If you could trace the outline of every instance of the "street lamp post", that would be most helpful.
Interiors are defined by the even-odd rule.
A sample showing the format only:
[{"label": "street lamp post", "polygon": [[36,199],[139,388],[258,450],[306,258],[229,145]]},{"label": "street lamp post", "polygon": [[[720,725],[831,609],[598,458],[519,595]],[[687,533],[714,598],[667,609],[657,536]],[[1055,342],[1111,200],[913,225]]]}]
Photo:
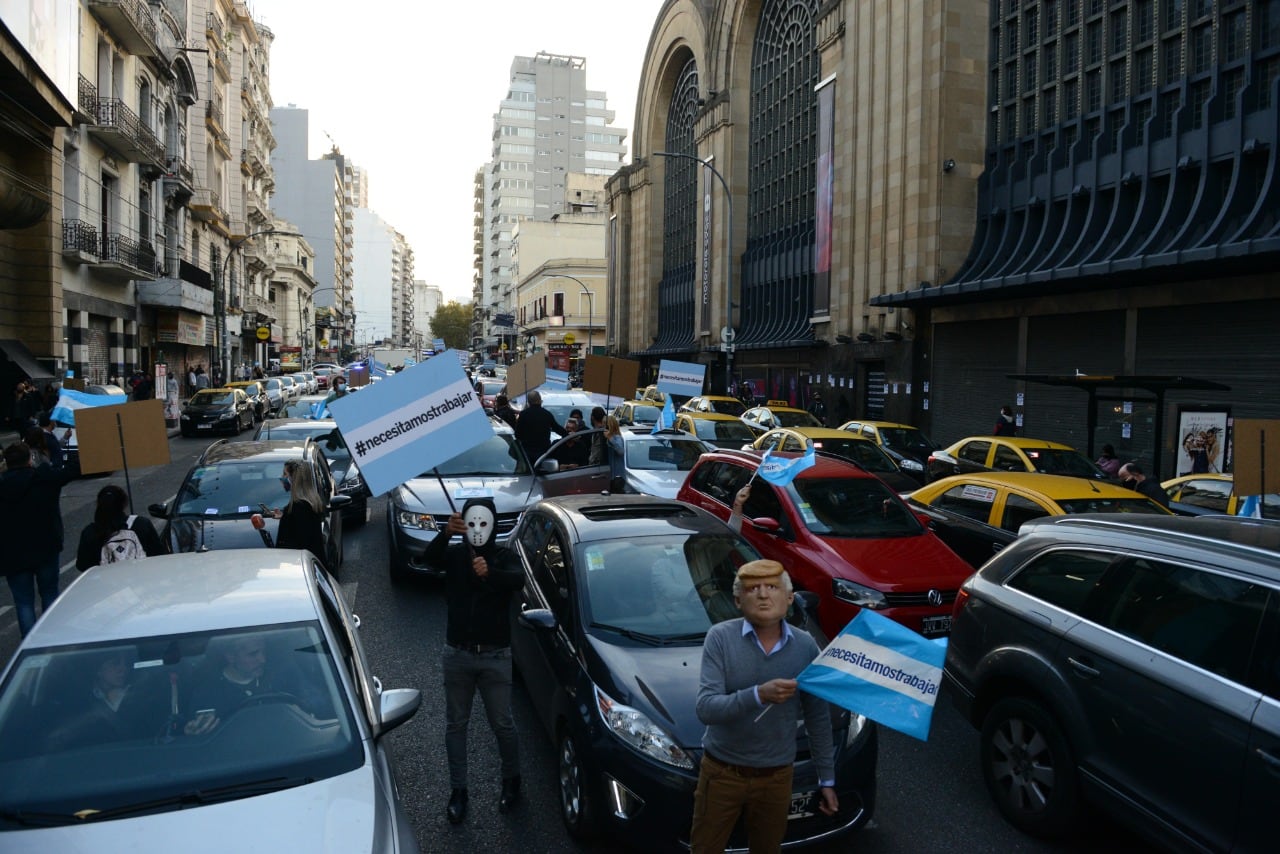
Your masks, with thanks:
[{"label": "street lamp post", "polygon": [[726,200],[726,240],[725,263],[725,333],[721,335],[725,354],[725,394],[733,396],[731,367],[733,347],[732,338],[733,334],[732,323],[732,277],[731,273],[732,259],[732,196],[726,180],[721,174],[708,160],[689,154],[677,152],[653,151],[653,156],[680,158],[693,160],[703,165],[720,181]]},{"label": "street lamp post", "polygon": [[223,383],[230,379],[230,368],[227,335],[227,277],[235,255],[247,241],[255,237],[270,234],[295,237],[305,236],[296,232],[281,231],[273,228],[268,228],[251,233],[232,241],[227,257],[219,278],[219,288],[217,313],[219,360]]},{"label": "street lamp post", "polygon": [[564,278],[572,280],[578,283],[588,298],[589,302],[588,333],[588,338],[586,354],[591,356],[592,350],[593,316],[594,294],[581,280],[573,276],[562,274],[549,274],[547,278]]}]

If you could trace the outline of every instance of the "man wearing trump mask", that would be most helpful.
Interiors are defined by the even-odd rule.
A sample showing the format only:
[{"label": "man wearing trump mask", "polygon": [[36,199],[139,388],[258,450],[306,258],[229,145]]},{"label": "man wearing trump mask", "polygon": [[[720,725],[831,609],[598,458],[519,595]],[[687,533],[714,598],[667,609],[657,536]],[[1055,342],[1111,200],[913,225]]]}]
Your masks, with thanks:
[{"label": "man wearing trump mask", "polygon": [[[460,513],[454,511],[444,529],[431,541],[424,554],[427,564],[445,573],[448,615],[443,664],[446,710],[446,745],[451,791],[446,815],[453,825],[464,821],[468,805],[466,741],[472,703],[477,690],[484,704],[487,718],[497,739],[501,765],[501,783],[497,805],[498,812],[508,813],[521,797],[517,737],[511,709],[512,668],[508,614],[510,596],[522,587],[523,575],[517,556],[496,542],[496,510],[491,497],[466,500]],[[461,541],[449,544],[456,535]]]}]

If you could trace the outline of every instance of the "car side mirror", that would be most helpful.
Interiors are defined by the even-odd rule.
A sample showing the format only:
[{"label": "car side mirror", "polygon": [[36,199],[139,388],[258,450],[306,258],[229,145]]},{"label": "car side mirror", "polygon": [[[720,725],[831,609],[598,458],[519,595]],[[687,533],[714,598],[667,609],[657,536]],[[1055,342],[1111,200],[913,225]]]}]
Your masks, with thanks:
[{"label": "car side mirror", "polygon": [[913,513],[921,524],[925,527],[932,529],[935,519],[927,513],[913,508]]},{"label": "car side mirror", "polygon": [[379,718],[381,726],[380,734],[384,734],[410,719],[416,713],[421,703],[421,692],[417,689],[390,689],[381,692],[379,696]]},{"label": "car side mirror", "polygon": [[167,504],[163,503],[154,503],[148,506],[148,512],[151,517],[163,519],[167,518],[168,508]]},{"label": "car side mirror", "polygon": [[350,495],[335,495],[330,498],[328,506],[332,510],[341,510],[351,503],[352,499]]},{"label": "car side mirror", "polygon": [[766,533],[777,535],[782,535],[782,527],[779,521],[771,517],[757,517],[750,519],[750,524],[757,529]]},{"label": "car side mirror", "polygon": [[557,627],[557,622],[553,613],[547,609],[529,609],[520,612],[517,617],[518,624],[524,628],[534,631],[554,631]]},{"label": "car side mirror", "polygon": [[536,471],[540,474],[553,474],[559,472],[559,462],[553,459],[545,458],[537,462]]}]

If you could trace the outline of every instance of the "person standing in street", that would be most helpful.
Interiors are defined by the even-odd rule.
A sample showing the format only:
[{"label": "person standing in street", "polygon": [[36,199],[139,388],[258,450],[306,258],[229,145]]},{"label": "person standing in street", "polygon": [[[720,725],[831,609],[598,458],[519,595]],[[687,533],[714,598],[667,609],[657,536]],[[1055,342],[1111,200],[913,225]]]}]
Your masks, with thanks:
[{"label": "person standing in street", "polygon": [[[491,498],[469,499],[425,549],[425,563],[446,573],[447,627],[443,663],[446,715],[445,741],[451,792],[446,813],[449,823],[460,824],[465,818],[468,806],[467,734],[474,695],[479,691],[489,723],[497,739],[502,778],[497,811],[509,813],[520,798],[519,750],[511,707],[512,664],[510,647],[509,600],[523,585],[523,573],[518,558],[509,550],[496,542],[496,508]],[[462,544],[448,544],[453,535],[462,535]]]},{"label": "person standing in street", "polygon": [[1017,426],[1015,417],[1012,408],[1007,405],[1001,408],[992,431],[992,435],[999,436],[1017,436]]},{"label": "person standing in street", "polygon": [[[695,707],[698,719],[707,726],[702,743],[704,750],[695,794],[690,844],[693,854],[722,853],[739,816],[744,816],[751,852],[778,852],[785,837],[796,755],[796,730],[801,711],[818,777],[820,812],[835,816],[839,804],[835,788],[834,750],[829,707],[824,700],[799,691],[795,677],[819,654],[819,647],[807,632],[790,626],[784,619],[794,598],[792,581],[779,562],[762,559],[742,564],[733,583],[734,602],[745,616],[715,624],[707,633],[702,653],[700,684]],[[740,503],[735,500],[735,512],[741,513]]]},{"label": "person standing in street", "polygon": [[535,390],[527,393],[527,403],[524,409],[520,412],[515,429],[516,439],[526,452],[530,463],[534,463],[547,452],[552,443],[551,436],[553,432],[562,437],[568,434],[566,429],[557,423],[554,416],[542,407],[541,394]]},{"label": "person standing in street", "polygon": [[820,392],[816,391],[813,394],[813,398],[808,409],[809,413],[815,417],[824,427],[827,426],[826,411],[826,407]]},{"label": "person standing in street", "polygon": [[504,393],[499,393],[495,398],[494,414],[514,429],[516,426],[518,418],[517,414],[511,406],[508,396]]},{"label": "person standing in street", "polygon": [[1129,462],[1121,466],[1117,474],[1125,486],[1149,498],[1168,510],[1169,507],[1169,496],[1159,483],[1147,477],[1140,465],[1135,462]]},{"label": "person standing in street", "polygon": [[59,593],[59,559],[63,546],[64,531],[60,506],[61,489],[80,475],[78,461],[56,468],[50,465],[32,466],[32,450],[22,443],[13,443],[4,448],[3,455],[7,470],[0,475],[0,542],[7,543],[5,559],[0,562],[0,574],[5,575],[12,594],[20,633],[25,637],[36,622],[35,600],[38,589],[42,612],[48,610]]},{"label": "person standing in street", "polygon": [[280,521],[276,538],[276,548],[303,549],[309,550],[322,564],[327,561],[326,547],[323,524],[327,512],[324,499],[320,495],[310,467],[302,458],[285,461],[280,483],[291,496],[284,509],[273,509],[271,515]]}]

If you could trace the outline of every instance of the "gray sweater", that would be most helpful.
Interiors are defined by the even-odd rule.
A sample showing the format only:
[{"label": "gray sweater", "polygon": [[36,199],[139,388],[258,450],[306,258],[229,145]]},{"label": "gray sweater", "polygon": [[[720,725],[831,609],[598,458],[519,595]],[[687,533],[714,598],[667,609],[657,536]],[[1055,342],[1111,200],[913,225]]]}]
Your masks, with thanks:
[{"label": "gray sweater", "polygon": [[[788,702],[774,706],[757,703],[754,687],[775,678],[794,678],[820,653],[816,643],[806,631],[791,627],[793,637],[779,650],[765,657],[753,633],[743,634],[743,617],[717,624],[709,630],[704,644],[696,714],[707,727],[703,740],[703,749],[724,762],[751,767],[771,767],[794,763],[796,755],[796,721],[802,709],[818,780],[834,780],[834,746],[827,702],[799,690]],[[755,720],[766,707],[769,713]]]}]

